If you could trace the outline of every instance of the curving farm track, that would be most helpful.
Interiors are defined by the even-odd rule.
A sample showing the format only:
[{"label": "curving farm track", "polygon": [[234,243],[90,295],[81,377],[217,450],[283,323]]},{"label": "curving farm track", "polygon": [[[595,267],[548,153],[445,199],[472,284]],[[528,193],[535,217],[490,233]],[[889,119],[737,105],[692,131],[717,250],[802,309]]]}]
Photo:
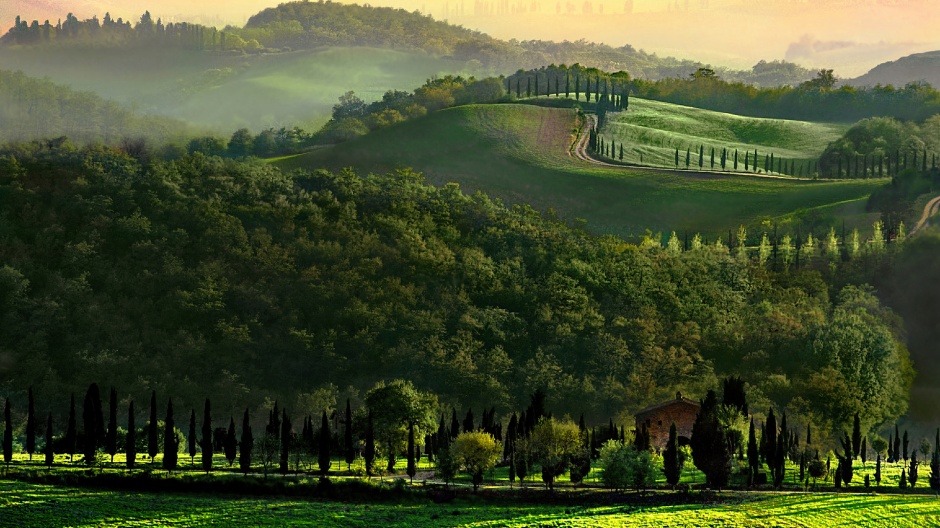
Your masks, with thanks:
[{"label": "curving farm track", "polygon": [[926,204],[920,219],[913,229],[911,230],[910,235],[914,234],[929,224],[929,219],[940,211],[940,196],[939,196],[932,199]]}]

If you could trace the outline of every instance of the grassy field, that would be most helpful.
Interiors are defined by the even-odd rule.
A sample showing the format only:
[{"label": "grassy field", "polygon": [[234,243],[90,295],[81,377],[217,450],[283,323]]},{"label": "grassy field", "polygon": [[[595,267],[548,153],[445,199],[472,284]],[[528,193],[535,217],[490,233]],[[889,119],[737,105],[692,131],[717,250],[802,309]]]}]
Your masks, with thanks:
[{"label": "grassy field", "polygon": [[574,506],[562,504],[536,504],[504,500],[489,501],[468,497],[441,504],[417,497],[400,503],[350,503],[290,498],[260,498],[190,494],[119,492],[44,485],[0,480],[0,526],[230,526],[234,525],[269,526],[477,526],[543,527],[562,526],[648,526],[695,527],[708,525],[768,527],[879,526],[892,527],[937,525],[940,521],[940,502],[933,496],[823,493],[762,494],[733,492],[722,493],[717,501],[703,501],[693,493],[689,504],[670,504],[674,492],[653,492],[643,496],[629,494],[605,499],[613,504],[598,506]]},{"label": "grassy field", "polygon": [[280,168],[355,168],[363,172],[413,167],[434,183],[458,182],[465,191],[481,190],[510,204],[527,203],[542,211],[553,209],[566,219],[585,218],[589,230],[637,237],[649,230],[654,232],[685,231],[723,235],[743,224],[755,229],[769,229],[772,223],[804,223],[804,231],[828,224],[839,224],[845,214],[850,228],[854,225],[870,229],[870,219],[864,214],[864,201],[874,188],[885,183],[879,180],[841,181],[789,181],[741,175],[701,175],[593,166],[567,155],[578,126],[577,113],[571,109],[509,104],[457,107],[372,133],[364,137],[331,148],[277,161]]},{"label": "grassy field", "polygon": [[603,139],[624,145],[624,162],[636,163],[643,163],[654,166],[675,167],[675,150],[680,149],[680,166],[684,166],[686,149],[690,149],[693,166],[698,167],[698,147],[705,146],[705,168],[709,168],[711,148],[716,150],[716,168],[720,161],[720,152],[726,148],[731,153],[728,168],[732,166],[734,149],[740,150],[739,169],[744,170],[744,153],[758,151],[760,169],[763,173],[764,156],[771,153],[786,161],[795,160],[808,168],[808,162],[817,158],[829,144],[839,138],[848,127],[845,125],[747,117],[673,104],[631,97],[629,111],[611,113],[604,127],[599,132]]},{"label": "grassy field", "polygon": [[424,53],[365,48],[328,48],[274,54],[244,55],[196,53],[179,50],[69,49],[68,48],[0,48],[0,69],[20,70],[30,76],[47,77],[56,82],[132,105],[140,111],[181,118],[194,125],[212,128],[228,136],[239,126],[257,131],[262,128],[301,125],[313,131],[326,122],[339,96],[352,89],[365,101],[377,100],[389,89],[413,90],[431,76],[453,73],[467,73],[467,63],[460,61],[431,57]]}]

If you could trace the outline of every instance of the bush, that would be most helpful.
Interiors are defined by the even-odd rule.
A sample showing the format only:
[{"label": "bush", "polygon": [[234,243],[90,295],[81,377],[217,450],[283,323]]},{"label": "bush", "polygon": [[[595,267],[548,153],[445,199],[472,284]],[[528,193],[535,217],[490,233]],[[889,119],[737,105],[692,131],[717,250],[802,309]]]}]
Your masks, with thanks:
[{"label": "bush", "polygon": [[625,444],[615,440],[610,440],[603,445],[600,452],[601,463],[604,469],[601,477],[606,487],[621,490],[631,486],[639,489],[645,489],[655,483],[655,468],[652,461],[652,454],[648,451],[638,452],[633,445]]}]

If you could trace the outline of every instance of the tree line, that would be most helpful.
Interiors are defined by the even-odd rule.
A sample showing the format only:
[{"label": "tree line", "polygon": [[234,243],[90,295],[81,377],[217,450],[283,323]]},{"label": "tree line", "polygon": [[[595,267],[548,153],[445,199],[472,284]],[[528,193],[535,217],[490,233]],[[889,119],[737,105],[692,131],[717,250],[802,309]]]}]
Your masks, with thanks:
[{"label": "tree line", "polygon": [[[18,452],[43,455],[43,464],[53,467],[56,453],[69,455],[69,461],[92,467],[102,465],[101,455],[114,459],[120,453],[127,469],[139,468],[138,457],[152,465],[161,454],[161,467],[168,471],[184,469],[178,457],[185,454],[207,474],[216,469],[215,452],[223,453],[229,467],[244,473],[330,473],[336,458],[347,464],[347,474],[355,461],[365,476],[396,473],[397,456],[406,458],[405,474],[413,480],[422,456],[435,465],[435,476],[451,483],[459,471],[468,474],[475,491],[496,465],[507,467],[510,486],[536,474],[550,490],[558,477],[568,474],[571,484],[580,485],[593,470],[593,462],[600,461],[602,483],[616,489],[652,487],[660,470],[671,488],[678,486],[685,466],[690,463],[705,474],[705,486],[716,489],[727,487],[738,467],[745,474],[745,485],[783,487],[789,473],[791,483],[807,488],[831,477],[835,487],[849,486],[854,476],[853,461],[860,459],[865,465],[873,452],[876,458],[874,473],[864,475],[865,488],[881,485],[883,455],[886,463],[903,464],[899,487],[915,487],[919,479],[918,451],[923,462],[930,458],[929,487],[940,490],[940,428],[934,446],[925,438],[913,446],[906,430],[901,437],[897,425],[887,440],[862,428],[859,414],[855,413],[851,431],[843,431],[839,448],[828,452],[828,444],[815,437],[809,424],[803,432],[788,422],[786,411],[779,420],[772,407],[758,427],[749,411],[744,379],[733,377],[722,380],[722,391],[708,390],[694,421],[687,446],[680,443],[675,422],[671,424],[665,446],[652,446],[647,429],[618,429],[611,419],[608,425],[587,427],[583,414],[577,424],[567,417],[558,420],[546,409],[546,393],[536,390],[524,411],[502,415],[508,419],[505,431],[495,409],[485,410],[478,421],[470,408],[461,422],[454,408],[448,420],[435,395],[418,390],[408,381],[379,382],[366,395],[363,406],[354,411],[348,399],[344,410],[337,409],[342,431],[331,429],[327,409],[317,416],[304,416],[300,427],[294,426],[290,412],[273,402],[262,430],[246,408],[238,428],[234,416],[214,422],[211,400],[206,398],[197,422],[197,408],[190,409],[187,430],[178,427],[172,398],[168,398],[162,415],[155,390],[149,398],[149,418],[141,425],[132,399],[121,404],[114,386],[109,391],[107,421],[98,384],[92,382],[85,392],[80,418],[72,394],[65,427],[55,425],[51,411],[42,427],[30,386],[25,419],[14,423],[10,400],[4,402],[3,462],[12,463],[15,437]],[[384,470],[377,464],[381,457],[387,460]],[[824,463],[819,448],[827,454]],[[344,473],[340,466],[332,474]]]}]

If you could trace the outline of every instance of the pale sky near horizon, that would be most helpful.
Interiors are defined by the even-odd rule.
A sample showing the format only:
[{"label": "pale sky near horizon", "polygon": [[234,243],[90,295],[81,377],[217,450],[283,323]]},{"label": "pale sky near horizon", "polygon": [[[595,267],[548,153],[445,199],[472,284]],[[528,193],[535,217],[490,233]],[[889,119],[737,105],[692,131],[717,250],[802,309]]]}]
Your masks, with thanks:
[{"label": "pale sky near horizon", "polygon": [[[651,53],[710,62],[715,65],[748,68],[761,59],[770,60],[785,59],[810,67],[831,67],[844,78],[860,75],[875,65],[913,53],[940,49],[940,33],[930,27],[940,20],[940,0],[474,0],[370,0],[370,4],[414,10],[504,39],[587,40],[620,46],[628,44]],[[185,20],[218,26],[244,24],[250,15],[280,2],[271,0],[0,0],[0,20],[4,29],[10,27],[16,14],[25,18],[55,21],[71,11],[81,19],[106,13],[136,20],[145,9],[166,21]]]}]

